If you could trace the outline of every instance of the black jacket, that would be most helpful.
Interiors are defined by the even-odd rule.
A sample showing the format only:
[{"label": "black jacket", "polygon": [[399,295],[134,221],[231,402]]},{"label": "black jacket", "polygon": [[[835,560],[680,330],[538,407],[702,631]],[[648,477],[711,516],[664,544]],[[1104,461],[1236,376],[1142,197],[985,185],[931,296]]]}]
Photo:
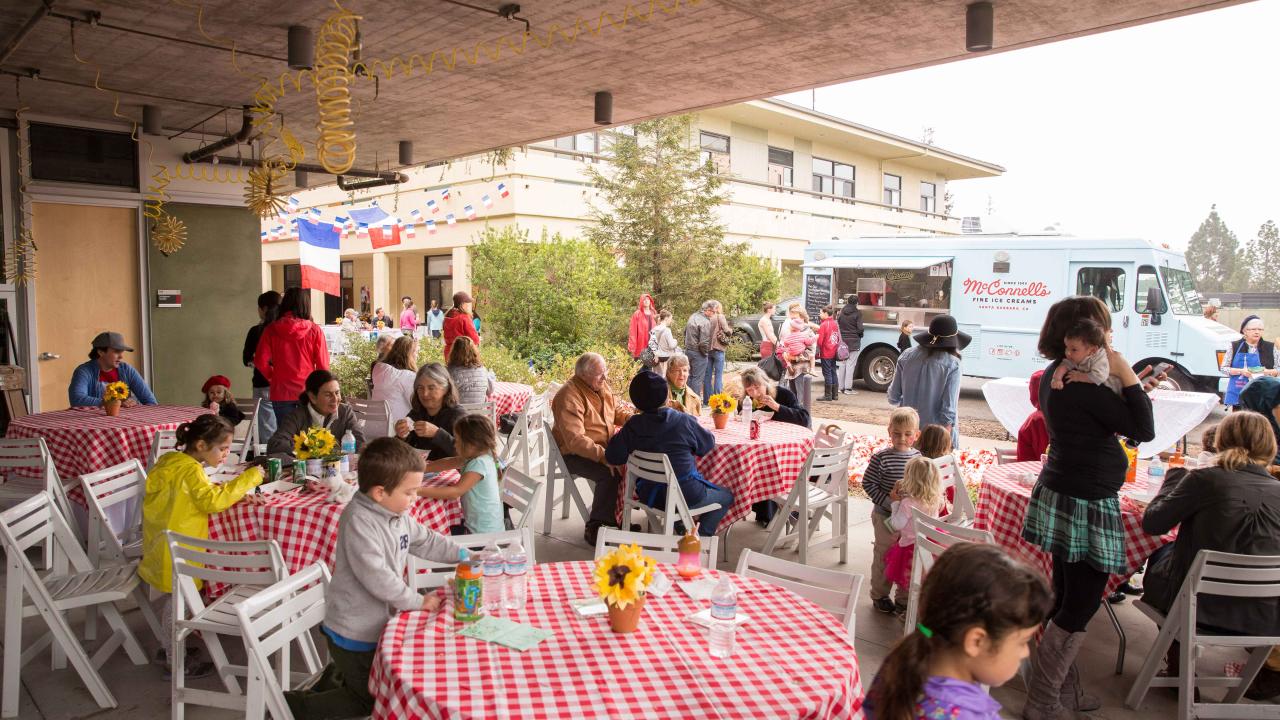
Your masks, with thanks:
[{"label": "black jacket", "polygon": [[[1258,351],[1259,359],[1263,367],[1270,369],[1276,369],[1275,356],[1275,345],[1268,341],[1260,339],[1258,343]],[[1245,340],[1242,338],[1232,345],[1231,354],[1227,359],[1229,367],[1236,353],[1240,352],[1245,345]]]},{"label": "black jacket", "polygon": [[[1236,470],[1210,467],[1189,471],[1179,468],[1170,470],[1163,486],[1144,514],[1143,531],[1156,536],[1179,526],[1178,536],[1172,550],[1150,566],[1144,576],[1144,601],[1166,613],[1172,605],[1199,550],[1206,549],[1245,555],[1280,555],[1280,483],[1261,466],[1252,465]],[[1254,635],[1280,635],[1280,604],[1274,599],[1229,598],[1202,594],[1197,601],[1197,622],[1217,630]]]},{"label": "black jacket", "polygon": [[242,352],[242,362],[247,367],[253,367],[252,388],[269,388],[269,382],[254,365],[254,358],[259,341],[265,325],[260,323],[250,328],[246,335]]},{"label": "black jacket", "polygon": [[[268,442],[268,455],[280,457],[292,457],[294,448],[294,435],[312,426],[308,403],[304,401],[300,403],[294,412],[282,419],[275,433]],[[335,454],[339,453],[342,438],[347,430],[351,430],[356,441],[357,452],[361,451],[365,444],[362,421],[349,404],[341,403],[328,427],[335,439]]]},{"label": "black jacket", "polygon": [[[1079,499],[1092,500],[1115,496],[1123,484],[1129,461],[1119,442],[1117,434],[1141,443],[1154,439],[1154,422],[1151,403],[1140,384],[1123,388],[1121,397],[1105,386],[1086,382],[1070,382],[1060,390],[1052,389],[1050,382],[1040,384],[1040,407],[1045,419],[1050,439],[1048,459],[1038,480],[1053,491]],[[1045,370],[1044,377],[1052,377],[1060,361],[1054,361]]]},{"label": "black jacket", "polygon": [[411,431],[405,440],[414,448],[429,451],[428,459],[433,460],[449,457],[456,455],[454,440],[452,433],[456,421],[466,414],[459,406],[444,407],[434,416],[428,415],[426,411],[415,407],[409,413],[410,420],[417,421],[425,421],[436,425],[439,429],[434,437],[428,438],[419,436]]},{"label": "black jacket", "polygon": [[[798,403],[797,396],[790,390],[780,385],[776,387],[775,398],[779,405],[779,409],[773,412],[772,420],[782,422],[799,425],[806,427],[811,427],[810,412]],[[767,412],[767,409],[759,408]]]},{"label": "black jacket", "polygon": [[900,351],[904,351],[908,349],[912,346],[912,338],[908,335],[900,331],[897,340],[897,346]]},{"label": "black jacket", "polygon": [[846,344],[850,351],[855,351],[859,349],[864,332],[862,314],[855,304],[847,303],[836,317],[842,341]]}]

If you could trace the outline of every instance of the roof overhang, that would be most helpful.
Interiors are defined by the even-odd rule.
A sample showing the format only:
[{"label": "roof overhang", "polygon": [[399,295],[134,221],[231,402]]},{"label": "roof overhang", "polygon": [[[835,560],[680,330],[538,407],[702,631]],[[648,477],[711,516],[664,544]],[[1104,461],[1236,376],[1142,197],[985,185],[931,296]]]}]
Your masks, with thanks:
[{"label": "roof overhang", "polygon": [[893,269],[914,270],[926,268],[952,261],[955,256],[919,257],[867,257],[833,257],[822,260],[817,260],[806,263],[801,266],[807,269]]}]

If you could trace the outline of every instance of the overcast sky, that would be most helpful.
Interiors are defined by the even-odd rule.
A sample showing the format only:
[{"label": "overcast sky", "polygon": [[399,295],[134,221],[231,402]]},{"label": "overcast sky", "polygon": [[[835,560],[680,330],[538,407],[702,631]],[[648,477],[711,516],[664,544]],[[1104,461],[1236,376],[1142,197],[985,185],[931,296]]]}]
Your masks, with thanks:
[{"label": "overcast sky", "polygon": [[[949,186],[955,197],[955,215],[987,215],[989,202],[995,217],[985,225],[1028,232],[1056,223],[1072,234],[1138,236],[1183,248],[1213,204],[1243,243],[1269,218],[1280,222],[1280,31],[1280,0],[1259,1],[1122,30],[816,90],[817,110],[918,140],[930,126],[937,146],[1004,166],[1007,174],[999,178],[959,181]],[[807,91],[782,98],[809,107],[813,97]]]}]

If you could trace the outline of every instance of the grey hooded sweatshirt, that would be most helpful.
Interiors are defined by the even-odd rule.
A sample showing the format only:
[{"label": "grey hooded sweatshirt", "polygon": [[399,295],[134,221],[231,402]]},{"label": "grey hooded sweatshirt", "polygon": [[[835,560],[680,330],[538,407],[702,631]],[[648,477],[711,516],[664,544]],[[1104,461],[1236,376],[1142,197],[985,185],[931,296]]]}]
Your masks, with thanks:
[{"label": "grey hooded sweatshirt", "polygon": [[403,580],[408,554],[435,562],[456,563],[465,557],[466,551],[446,537],[427,528],[405,514],[394,514],[363,493],[358,492],[344,510],[339,520],[334,571],[326,598],[325,627],[342,637],[361,642],[377,643],[386,624],[397,612],[420,609],[423,597]]}]

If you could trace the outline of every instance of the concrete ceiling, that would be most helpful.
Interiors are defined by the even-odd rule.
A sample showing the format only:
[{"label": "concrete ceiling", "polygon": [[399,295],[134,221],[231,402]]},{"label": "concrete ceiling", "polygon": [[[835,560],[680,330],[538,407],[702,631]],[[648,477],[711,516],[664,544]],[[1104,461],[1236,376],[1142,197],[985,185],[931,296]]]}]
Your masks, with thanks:
[{"label": "concrete ceiling", "polygon": [[[521,52],[523,24],[443,0],[348,0],[347,8],[361,15],[364,60],[442,53],[459,58],[451,71],[438,59],[430,76],[418,64],[412,77],[398,75],[377,82],[362,78],[354,87],[359,167],[395,167],[397,140],[415,141],[415,163],[439,160],[593,129],[593,92],[612,91],[615,123],[716,106],[964,58],[965,0],[632,0],[522,0],[520,15],[531,21],[533,34]],[[203,124],[211,136],[239,126],[239,106],[251,103],[261,77],[279,78],[286,69],[286,27],[301,24],[317,31],[336,6],[330,1],[183,0],[52,0],[54,13],[76,16],[99,11],[102,23],[145,32],[249,51],[278,59],[238,54],[236,70],[230,52],[76,23],[74,58],[69,20],[45,16],[0,65],[0,72],[38,69],[43,80],[22,80],[22,100],[34,113],[112,122],[114,95],[91,88],[98,68],[102,85],[120,90],[120,114],[140,120],[142,103],[160,105],[169,135],[199,123],[222,107],[237,108]],[[1009,50],[1235,4],[1239,0],[995,0],[995,51]],[[317,115],[314,87],[307,81],[298,92],[290,83],[277,107],[313,162]],[[0,48],[7,48],[43,0],[6,0],[0,4]],[[16,108],[14,78],[0,76],[0,108]],[[497,0],[468,0],[470,4],[496,10]],[[500,58],[490,52],[504,44]]]}]

